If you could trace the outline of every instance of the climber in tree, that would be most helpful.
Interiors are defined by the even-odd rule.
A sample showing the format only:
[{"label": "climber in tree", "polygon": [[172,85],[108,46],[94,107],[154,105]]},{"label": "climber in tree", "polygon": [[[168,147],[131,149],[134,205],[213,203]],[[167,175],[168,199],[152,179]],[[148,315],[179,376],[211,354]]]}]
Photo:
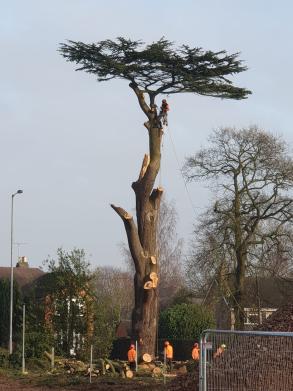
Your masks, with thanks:
[{"label": "climber in tree", "polygon": [[170,109],[168,104],[165,98],[164,100],[163,98],[162,103],[160,109],[159,117],[160,123],[160,127],[162,128],[164,126],[168,126],[168,112]]}]

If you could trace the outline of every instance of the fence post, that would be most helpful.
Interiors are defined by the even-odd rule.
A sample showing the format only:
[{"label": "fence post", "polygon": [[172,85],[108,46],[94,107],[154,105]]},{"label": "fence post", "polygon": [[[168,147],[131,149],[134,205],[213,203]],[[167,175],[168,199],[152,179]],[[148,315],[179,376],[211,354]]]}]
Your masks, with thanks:
[{"label": "fence post", "polygon": [[200,353],[199,370],[199,391],[202,391],[203,389],[203,356],[203,337],[201,334],[200,341]]},{"label": "fence post", "polygon": [[23,324],[22,347],[22,372],[24,375],[25,371],[25,303],[23,306]]},{"label": "fence post", "polygon": [[136,368],[136,373],[138,370],[138,346],[137,339],[135,343],[136,347],[136,354],[135,358]]},{"label": "fence post", "polygon": [[207,362],[206,345],[206,341],[207,335],[205,334],[203,338],[203,369],[202,367],[203,374],[202,372],[203,378],[203,384],[202,391],[207,391],[207,379],[206,372]]},{"label": "fence post", "polygon": [[164,346],[164,374],[163,372],[164,386],[166,383],[166,374],[167,370],[166,357],[166,349]]},{"label": "fence post", "polygon": [[54,353],[54,347],[52,347],[51,354],[51,370],[54,370],[54,360],[55,362]]},{"label": "fence post", "polygon": [[92,380],[92,367],[93,351],[93,345],[91,345],[90,350],[90,384]]}]

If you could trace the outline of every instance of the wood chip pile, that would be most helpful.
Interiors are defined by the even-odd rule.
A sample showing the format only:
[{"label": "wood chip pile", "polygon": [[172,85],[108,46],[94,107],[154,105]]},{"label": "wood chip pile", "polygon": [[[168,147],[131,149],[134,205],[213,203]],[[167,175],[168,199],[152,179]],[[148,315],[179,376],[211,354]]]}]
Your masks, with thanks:
[{"label": "wood chip pile", "polygon": [[[237,339],[227,347],[227,349],[221,357],[212,358],[207,366],[208,389],[219,389],[223,390],[228,388],[234,391],[255,390],[278,391],[293,391],[293,338],[285,337],[252,337],[248,336],[243,340]],[[266,331],[272,331],[293,332],[293,303],[290,303],[275,312],[260,326],[255,330]],[[196,372],[183,376],[179,376],[169,384],[168,391],[183,391],[198,390],[199,385],[198,370],[194,371]]]},{"label": "wood chip pile", "polygon": [[261,325],[256,328],[256,330],[265,331],[274,331],[289,332],[293,332],[293,303],[290,303],[282,307],[275,312]]}]

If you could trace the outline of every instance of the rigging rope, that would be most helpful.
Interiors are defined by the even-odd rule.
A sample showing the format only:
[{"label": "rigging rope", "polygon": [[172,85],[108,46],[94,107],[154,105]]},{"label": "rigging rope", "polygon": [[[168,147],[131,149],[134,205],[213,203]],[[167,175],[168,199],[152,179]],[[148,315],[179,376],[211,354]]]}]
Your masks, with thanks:
[{"label": "rigging rope", "polygon": [[178,155],[176,151],[175,144],[174,144],[170,128],[168,126],[168,134],[170,138],[173,150],[179,171],[184,184],[185,190],[187,194],[189,202],[196,218],[198,215],[196,211],[196,209],[200,209],[200,207],[195,207],[192,200],[190,193],[187,186],[187,183],[183,175],[179,160]]}]

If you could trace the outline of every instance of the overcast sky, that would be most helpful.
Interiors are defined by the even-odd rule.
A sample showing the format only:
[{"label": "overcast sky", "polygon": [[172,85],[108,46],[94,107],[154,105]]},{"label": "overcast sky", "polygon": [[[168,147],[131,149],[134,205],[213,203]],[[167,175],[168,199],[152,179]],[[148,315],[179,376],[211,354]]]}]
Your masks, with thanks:
[{"label": "overcast sky", "polygon": [[58,44],[68,39],[84,41],[89,43],[119,36],[151,42],[163,36],[179,45],[185,43],[208,50],[226,50],[230,53],[240,52],[249,70],[233,79],[237,85],[251,89],[254,93],[247,100],[234,102],[187,94],[170,96],[169,128],[175,147],[175,155],[169,133],[165,135],[162,166],[162,182],[167,198],[174,201],[179,215],[178,235],[188,242],[197,213],[201,212],[212,196],[203,186],[194,183],[187,185],[195,208],[191,206],[179,169],[176,156],[182,166],[185,157],[196,151],[205,144],[210,131],[221,126],[246,127],[253,124],[284,137],[292,148],[293,142],[292,118],[293,62],[292,46],[293,30],[292,18],[293,10],[292,1],[258,0],[235,1],[220,0],[155,0],[67,0],[33,1],[1,0],[1,73],[0,104],[1,124],[0,261],[1,266],[10,265],[10,220],[11,194],[22,188],[24,193],[14,198],[15,243],[26,243],[14,246],[14,262],[18,254],[27,256],[31,266],[39,266],[48,255],[54,256],[58,247],[69,250],[75,247],[84,248],[93,266],[104,265],[120,266],[122,262],[118,244],[126,239],[122,222],[108,204],[113,203],[133,212],[134,200],[131,183],[137,178],[143,156],[148,146],[146,130],[143,126],[145,119],[127,82],[113,80],[106,83],[97,83],[93,75],[74,71],[74,64],[66,62],[57,52]]}]

